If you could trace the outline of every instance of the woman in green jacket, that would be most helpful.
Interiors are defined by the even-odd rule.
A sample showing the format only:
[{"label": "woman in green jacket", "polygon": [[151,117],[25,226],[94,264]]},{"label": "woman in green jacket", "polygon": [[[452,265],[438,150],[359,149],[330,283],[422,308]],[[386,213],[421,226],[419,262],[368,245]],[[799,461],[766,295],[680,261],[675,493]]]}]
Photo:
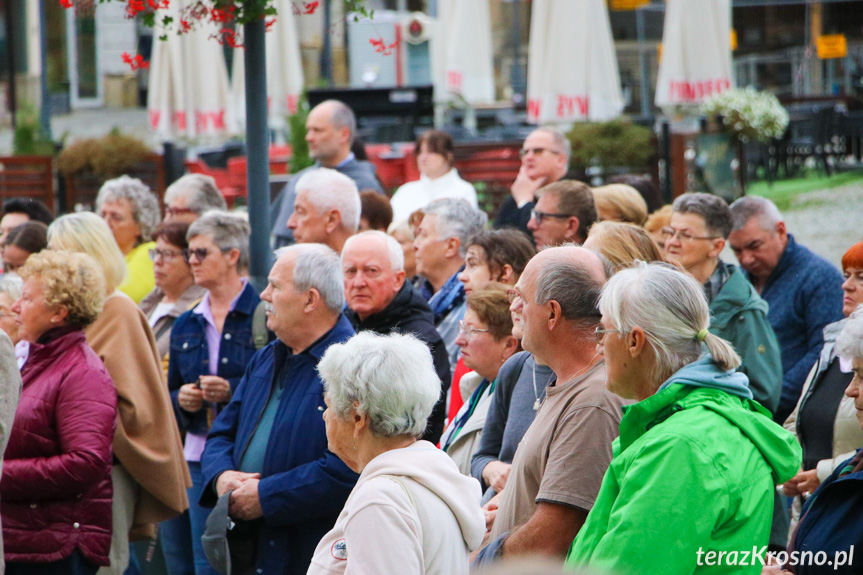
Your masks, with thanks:
[{"label": "woman in green jacket", "polygon": [[641,264],[612,276],[603,291],[600,303],[602,322],[597,331],[598,348],[607,363],[609,390],[638,403],[625,408],[618,438],[613,445],[614,456],[593,508],[573,544],[566,564],[624,575],[649,572],[670,575],[701,573],[760,573],[770,530],[775,487],[794,475],[801,461],[801,451],[792,435],[773,422],[768,411],[753,401],[746,376],[735,371],[741,360],[728,342],[708,332],[709,312],[703,289],[693,278],[665,264]]}]

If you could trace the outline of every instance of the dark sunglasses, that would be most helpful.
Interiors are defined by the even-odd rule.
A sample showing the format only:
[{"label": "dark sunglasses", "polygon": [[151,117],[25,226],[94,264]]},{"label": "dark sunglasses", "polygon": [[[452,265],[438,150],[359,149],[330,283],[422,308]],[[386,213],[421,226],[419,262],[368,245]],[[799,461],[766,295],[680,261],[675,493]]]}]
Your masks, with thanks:
[{"label": "dark sunglasses", "polygon": [[187,262],[190,261],[192,256],[194,255],[198,261],[203,261],[207,257],[210,252],[209,248],[188,248],[183,250],[183,255]]}]

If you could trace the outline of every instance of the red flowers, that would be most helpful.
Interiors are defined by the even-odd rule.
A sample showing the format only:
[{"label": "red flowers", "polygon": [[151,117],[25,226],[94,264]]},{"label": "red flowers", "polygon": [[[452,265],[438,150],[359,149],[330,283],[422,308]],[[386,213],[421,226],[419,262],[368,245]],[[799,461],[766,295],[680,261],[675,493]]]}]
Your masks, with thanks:
[{"label": "red flowers", "polygon": [[319,1],[313,1],[311,2],[303,2],[303,14],[308,15],[312,14],[316,11],[319,6]]},{"label": "red flowers", "polygon": [[236,13],[236,8],[232,5],[231,5],[224,9],[214,8],[211,11],[211,18],[213,22],[220,23],[228,23],[235,20]]},{"label": "red flowers", "polygon": [[371,38],[369,42],[375,49],[375,53],[380,53],[386,56],[391,55],[393,51],[398,45],[398,39],[391,44],[386,44],[382,38],[375,39]]},{"label": "red flowers", "polygon": [[220,44],[224,45],[226,44],[232,48],[244,48],[239,36],[235,31],[229,28],[222,28],[217,35],[210,36],[216,39]]},{"label": "red flowers", "polygon": [[123,61],[130,66],[131,70],[135,71],[139,69],[145,69],[149,67],[149,62],[144,60],[140,54],[136,54],[134,57],[127,52],[123,52],[122,57]]},{"label": "red flowers", "polygon": [[66,9],[72,8],[74,5],[74,0],[59,0],[59,2],[60,6]]}]

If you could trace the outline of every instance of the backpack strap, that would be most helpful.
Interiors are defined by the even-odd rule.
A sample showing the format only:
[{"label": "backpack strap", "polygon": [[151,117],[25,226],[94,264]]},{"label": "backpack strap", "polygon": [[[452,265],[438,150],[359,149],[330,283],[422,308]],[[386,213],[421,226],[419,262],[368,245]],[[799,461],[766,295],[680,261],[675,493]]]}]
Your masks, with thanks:
[{"label": "backpack strap", "polygon": [[266,302],[260,301],[256,307],[253,315],[252,326],[252,330],[253,342],[256,349],[260,349],[266,346],[269,341],[269,333],[266,323],[267,319],[266,312]]}]

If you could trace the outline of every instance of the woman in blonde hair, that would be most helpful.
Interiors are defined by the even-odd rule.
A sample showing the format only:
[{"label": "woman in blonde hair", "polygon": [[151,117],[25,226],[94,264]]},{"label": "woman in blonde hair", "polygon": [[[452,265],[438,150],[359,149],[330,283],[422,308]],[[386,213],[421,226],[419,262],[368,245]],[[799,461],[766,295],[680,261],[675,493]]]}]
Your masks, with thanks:
[{"label": "woman in blonde hair", "polygon": [[609,184],[604,186],[593,188],[593,194],[599,221],[620,221],[632,223],[640,226],[644,224],[648,214],[647,204],[639,192],[631,186],[624,184]]},{"label": "woman in blonde hair", "polygon": [[188,507],[186,488],[191,484],[155,341],[145,316],[128,296],[116,289],[126,277],[126,263],[106,223],[93,213],[82,212],[62,216],[52,223],[48,230],[49,248],[84,253],[94,258],[103,270],[105,278],[105,308],[96,321],[85,330],[87,342],[103,361],[114,382],[118,397],[118,419],[113,444],[115,463],[112,471],[113,495],[113,530],[110,568],[104,568],[105,573],[123,574],[129,561],[129,541],[155,537],[155,523],[177,516]]},{"label": "woman in blonde hair", "polygon": [[111,484],[112,442],[116,417],[117,396],[110,377],[100,360],[86,342],[83,329],[94,321],[103,308],[104,280],[98,265],[87,255],[58,251],[46,251],[31,255],[19,272],[24,281],[22,296],[13,305],[20,337],[30,344],[28,357],[21,371],[23,389],[5,455],[0,493],[2,501],[3,544],[9,575],[66,573],[76,575],[94,574],[100,565],[108,565],[111,539]]},{"label": "woman in blonde hair", "polygon": [[633,224],[621,222],[607,221],[601,221],[593,225],[583,247],[590,249],[599,253],[609,260],[616,272],[631,265],[637,260],[648,262],[661,262],[665,261],[660,249],[647,231]]},{"label": "woman in blonde hair", "polygon": [[[708,332],[710,313],[701,284],[668,264],[640,262],[615,274],[605,285],[600,298],[601,324],[596,330],[597,348],[607,363],[608,388],[622,397],[639,401],[626,409],[620,424],[620,437],[613,442],[613,457],[592,510],[574,542],[566,563],[615,573],[641,573],[646,565],[661,565],[663,575],[702,573],[700,550],[725,554],[768,545],[775,486],[793,476],[801,463],[801,450],[793,435],[773,423],[769,412],[753,400],[746,376],[735,371],[741,360],[728,342]],[[748,568],[735,563],[733,568],[713,570],[718,573],[759,573],[760,565],[754,560]]]}]

